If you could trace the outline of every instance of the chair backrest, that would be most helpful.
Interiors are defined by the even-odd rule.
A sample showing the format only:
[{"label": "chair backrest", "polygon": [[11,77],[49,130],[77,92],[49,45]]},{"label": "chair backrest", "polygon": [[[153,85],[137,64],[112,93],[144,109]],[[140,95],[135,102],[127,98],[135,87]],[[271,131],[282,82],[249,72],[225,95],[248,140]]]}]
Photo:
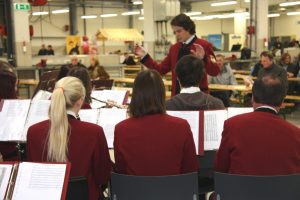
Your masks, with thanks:
[{"label": "chair backrest", "polygon": [[85,177],[71,177],[68,184],[67,194],[66,196],[66,200],[88,200],[89,198],[89,193],[87,181]]},{"label": "chair backrest", "polygon": [[238,175],[221,173],[215,172],[215,192],[218,200],[286,200],[300,200],[300,188],[299,190],[300,182],[300,174],[287,175],[277,176],[254,176]]},{"label": "chair backrest", "polygon": [[43,73],[43,74],[40,78],[40,80],[36,88],[32,97],[34,97],[36,93],[40,90],[44,90],[46,91],[53,92],[54,87],[57,80],[57,79],[59,72],[58,70],[53,70],[55,71],[50,71]]},{"label": "chair backrest", "polygon": [[198,178],[197,171],[193,173],[183,174],[178,175],[166,176],[135,176],[127,175],[112,173],[111,180],[110,191],[112,200],[155,200],[166,200],[170,199],[175,200],[198,200]]},{"label": "chair backrest", "polygon": [[92,83],[92,87],[96,90],[102,90],[106,89],[110,90],[111,89],[113,85],[113,80],[111,79],[107,79],[109,80],[93,80]]}]

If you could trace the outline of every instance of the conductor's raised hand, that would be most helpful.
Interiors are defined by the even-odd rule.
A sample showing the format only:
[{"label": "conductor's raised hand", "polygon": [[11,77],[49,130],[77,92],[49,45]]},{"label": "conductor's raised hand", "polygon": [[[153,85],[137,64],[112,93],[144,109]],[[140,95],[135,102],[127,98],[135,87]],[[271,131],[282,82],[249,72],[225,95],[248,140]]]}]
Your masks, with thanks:
[{"label": "conductor's raised hand", "polygon": [[198,44],[194,44],[195,48],[195,50],[191,49],[191,53],[197,57],[201,59],[203,59],[205,55],[205,51],[203,47],[202,46]]},{"label": "conductor's raised hand", "polygon": [[137,56],[142,57],[143,57],[147,54],[143,47],[137,44],[135,46],[134,52]]}]

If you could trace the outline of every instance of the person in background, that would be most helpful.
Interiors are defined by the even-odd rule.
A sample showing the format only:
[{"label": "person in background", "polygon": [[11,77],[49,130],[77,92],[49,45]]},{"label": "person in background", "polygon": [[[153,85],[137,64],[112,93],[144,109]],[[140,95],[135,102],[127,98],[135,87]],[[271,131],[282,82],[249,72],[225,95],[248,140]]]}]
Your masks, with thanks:
[{"label": "person in background", "polygon": [[[0,61],[0,101],[6,99],[17,99],[17,78],[16,76],[13,72],[13,68],[9,63],[2,61]],[[15,161],[19,160],[19,153],[17,148],[16,147],[16,143],[0,142],[0,152],[4,161]]]},{"label": "person in background", "polygon": [[[237,82],[232,70],[230,66],[230,63],[224,64],[224,56],[220,54],[219,54],[217,55],[216,56],[216,60],[217,64],[220,69],[220,73],[219,75],[214,77],[208,76],[208,81],[210,84],[214,84],[233,85],[237,85]],[[211,91],[210,94],[215,97],[221,99],[225,107],[229,107],[230,96],[231,96],[233,92],[231,91]]]},{"label": "person in background", "polygon": [[79,78],[82,82],[85,88],[85,97],[84,102],[82,105],[81,109],[91,109],[90,103],[92,102],[91,96],[92,86],[91,80],[87,69],[83,67],[74,67],[72,68],[71,68],[67,75],[68,76]]},{"label": "person in background", "polygon": [[187,121],[179,118],[167,115],[165,107],[165,88],[161,77],[156,70],[147,70],[139,73],[134,82],[132,97],[129,107],[129,118],[121,122],[115,126],[114,142],[115,170],[118,173],[142,176],[156,176],[173,175],[198,171],[198,163],[192,133],[189,125]]},{"label": "person in background", "polygon": [[70,50],[69,55],[79,55],[80,54],[79,47],[79,46],[76,42],[76,45]]},{"label": "person in background", "polygon": [[162,74],[165,74],[171,71],[172,73],[172,97],[180,92],[180,87],[175,72],[175,66],[178,60],[185,55],[193,54],[202,59],[205,65],[205,72],[199,86],[202,92],[208,93],[208,86],[207,77],[206,73],[212,76],[218,75],[220,71],[219,68],[215,62],[215,58],[211,43],[210,43],[205,40],[197,38],[195,30],[196,29],[194,21],[190,19],[190,17],[184,14],[180,14],[171,20],[171,24],[174,34],[176,35],[177,43],[171,46],[168,54],[163,60],[160,64],[154,61],[146,51],[140,46],[136,44],[135,50],[135,54],[141,57],[141,63],[147,67],[158,71]]},{"label": "person in background", "polygon": [[82,83],[78,78],[72,77],[65,77],[57,82],[51,98],[51,103],[49,111],[49,119],[33,125],[28,129],[27,136],[27,157],[29,162],[70,162],[72,166],[70,174],[70,177],[83,176],[87,179],[89,192],[89,200],[95,200],[101,198],[101,187],[107,184],[110,178],[111,170],[111,163],[107,143],[102,127],[98,125],[80,121],[78,117],[78,113],[85,99],[85,89]]},{"label": "person in background", "polygon": [[52,45],[48,45],[47,54],[48,55],[55,55],[54,51],[52,47]]},{"label": "person in background", "polygon": [[71,63],[66,65],[62,65],[60,69],[59,74],[57,80],[58,80],[66,76],[67,76],[67,75],[71,68],[72,69],[74,67],[81,67],[86,68],[86,66],[80,63],[77,56],[76,55],[74,56],[75,55],[71,56]]},{"label": "person in background", "polygon": [[186,55],[179,60],[176,65],[175,71],[179,80],[180,85],[181,89],[180,94],[175,95],[171,99],[166,102],[166,106],[167,110],[199,110],[220,109],[224,109],[224,105],[223,105],[222,101],[201,91],[199,87],[198,87],[200,82],[204,75],[204,64],[202,60],[192,55]]},{"label": "person in background", "polygon": [[136,65],[136,62],[135,62],[133,57],[131,56],[126,52],[125,54],[124,52],[124,56],[125,58],[122,64],[131,65]]},{"label": "person in background", "polygon": [[246,175],[256,175],[260,176],[281,175],[300,173],[300,129],[278,116],[279,109],[285,97],[287,89],[286,84],[279,76],[272,74],[266,74],[256,80],[252,88],[253,97],[252,101],[254,112],[240,115],[231,118],[225,121],[223,130],[221,143],[215,159],[215,170],[219,172]]},{"label": "person in background", "polygon": [[48,55],[48,50],[46,48],[45,44],[42,44],[41,48],[38,53],[39,56]]},{"label": "person in background", "polygon": [[103,80],[109,79],[110,76],[109,75],[105,70],[103,66],[100,65],[99,60],[95,57],[91,57],[90,62],[90,66],[88,68],[89,73],[92,80],[94,80],[105,79]]},{"label": "person in background", "polygon": [[297,75],[299,71],[299,66],[298,66],[293,63],[292,64],[291,55],[288,53],[284,53],[281,58],[280,62],[280,66],[282,66],[287,72],[288,77],[297,77]]}]

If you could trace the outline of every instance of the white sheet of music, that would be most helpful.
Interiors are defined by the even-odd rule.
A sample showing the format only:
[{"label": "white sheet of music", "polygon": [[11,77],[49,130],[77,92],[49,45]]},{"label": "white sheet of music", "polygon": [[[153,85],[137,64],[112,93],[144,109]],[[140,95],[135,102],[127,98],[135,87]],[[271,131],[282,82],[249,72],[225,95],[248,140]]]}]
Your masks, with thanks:
[{"label": "white sheet of music", "polygon": [[22,136],[22,140],[26,141],[27,132],[28,128],[34,124],[38,123],[45,120],[49,119],[48,113],[51,102],[50,100],[32,100],[31,103],[30,109],[28,114],[26,123]]},{"label": "white sheet of music", "polygon": [[12,199],[15,200],[22,200],[26,199],[35,200],[60,200],[62,192],[65,175],[66,169],[66,164],[53,164],[31,163],[24,162],[19,165],[18,173],[16,181]]},{"label": "white sheet of music", "polygon": [[9,179],[11,174],[12,166],[13,168],[12,164],[0,164],[0,199],[4,199],[6,191],[9,181]]},{"label": "white sheet of music", "polygon": [[223,128],[224,122],[227,118],[227,111],[225,110],[216,110],[214,111],[204,111],[204,150],[211,150],[218,149],[220,145]]},{"label": "white sheet of music", "polygon": [[227,118],[230,118],[234,116],[246,113],[253,112],[253,108],[251,107],[229,107],[227,108],[228,116]]},{"label": "white sheet of music", "polygon": [[192,133],[196,150],[197,154],[199,153],[199,117],[199,111],[167,111],[167,115],[168,113],[169,115],[184,119],[189,123]]},{"label": "white sheet of music", "polygon": [[98,109],[81,109],[78,114],[79,114],[80,120],[85,122],[94,123],[92,124],[97,124],[99,111]]},{"label": "white sheet of music", "polygon": [[14,141],[21,140],[23,131],[25,125],[26,119],[30,105],[30,100],[5,100],[4,103],[2,110],[0,113],[0,120],[1,124],[0,129],[0,141]]},{"label": "white sheet of music", "polygon": [[35,96],[34,96],[32,100],[49,100],[52,95],[52,93],[44,90],[39,90]]},{"label": "white sheet of music", "polygon": [[109,148],[113,148],[114,134],[115,125],[124,120],[127,118],[127,111],[126,109],[108,108],[103,108],[99,110],[101,111],[100,112],[98,124],[103,128]]},{"label": "white sheet of music", "polygon": [[100,91],[95,90],[97,91],[92,91],[91,96],[95,98],[103,101],[107,101],[109,100],[113,101],[117,103],[117,105],[122,105],[126,95],[127,91],[117,90],[98,90]]}]

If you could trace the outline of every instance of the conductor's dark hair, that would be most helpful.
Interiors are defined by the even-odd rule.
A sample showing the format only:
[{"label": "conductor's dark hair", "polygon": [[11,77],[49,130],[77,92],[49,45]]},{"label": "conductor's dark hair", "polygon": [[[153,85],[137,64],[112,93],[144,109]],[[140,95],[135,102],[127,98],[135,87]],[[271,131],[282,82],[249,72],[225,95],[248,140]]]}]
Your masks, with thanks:
[{"label": "conductor's dark hair", "polygon": [[188,16],[184,14],[180,14],[176,16],[171,20],[171,25],[173,26],[177,26],[182,27],[191,34],[195,34],[196,33],[195,28],[195,24],[193,20]]},{"label": "conductor's dark hair", "polygon": [[176,73],[180,83],[182,87],[186,87],[199,86],[199,84],[204,74],[204,65],[203,61],[196,57],[192,55],[187,55],[185,56],[184,56],[177,62],[176,67]]},{"label": "conductor's dark hair", "polygon": [[281,78],[277,76],[272,74],[268,74],[260,78],[255,81],[252,89],[254,101],[257,103],[264,104],[272,106],[280,106],[282,103],[286,95],[287,91],[286,83],[285,85],[284,82]]},{"label": "conductor's dark hair", "polygon": [[166,113],[165,100],[165,88],[164,84],[160,75],[157,71],[153,70],[146,70],[139,73],[135,79],[133,87],[132,97],[131,102],[129,106],[129,113],[131,117],[141,117],[146,115],[157,114],[161,114]]}]

